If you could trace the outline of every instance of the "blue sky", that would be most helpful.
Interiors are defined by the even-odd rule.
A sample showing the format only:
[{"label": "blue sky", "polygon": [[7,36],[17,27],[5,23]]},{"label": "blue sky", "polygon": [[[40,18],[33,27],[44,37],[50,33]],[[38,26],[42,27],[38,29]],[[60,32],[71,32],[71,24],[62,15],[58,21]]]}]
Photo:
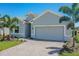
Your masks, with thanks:
[{"label": "blue sky", "polygon": [[58,11],[60,7],[65,5],[70,6],[72,5],[68,3],[47,3],[49,4],[45,3],[3,3],[1,4],[0,2],[0,14],[3,15],[7,14],[12,17],[15,16],[22,17],[20,18],[25,17],[27,17],[24,15],[26,15],[30,12],[37,14],[39,14],[46,10],[48,10],[48,9],[53,11],[57,13],[59,13],[59,11]]},{"label": "blue sky", "polygon": [[53,3],[49,4],[51,3],[47,4],[43,3],[44,4],[40,3],[3,3],[5,4],[1,3],[3,4],[0,3],[0,14],[5,15],[3,14],[7,14],[11,16],[25,16],[28,12],[32,12],[38,14],[42,13],[43,11],[48,9],[52,10],[56,12],[58,12],[59,7],[65,5],[72,5],[70,4],[64,3],[66,4],[62,3],[64,4],[60,3],[61,4],[57,3]]}]

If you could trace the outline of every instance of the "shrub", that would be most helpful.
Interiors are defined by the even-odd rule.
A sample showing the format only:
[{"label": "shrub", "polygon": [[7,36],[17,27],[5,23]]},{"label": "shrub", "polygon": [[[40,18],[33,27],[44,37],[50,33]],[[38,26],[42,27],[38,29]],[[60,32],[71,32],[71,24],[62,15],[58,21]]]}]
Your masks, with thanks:
[{"label": "shrub", "polygon": [[76,42],[79,43],[79,34],[75,36]]},{"label": "shrub", "polygon": [[4,38],[4,40],[3,39],[3,35],[0,35],[0,41],[8,40],[10,40],[10,36],[9,35],[5,35]]},{"label": "shrub", "polygon": [[4,36],[0,35],[0,41],[2,41],[3,37]]}]

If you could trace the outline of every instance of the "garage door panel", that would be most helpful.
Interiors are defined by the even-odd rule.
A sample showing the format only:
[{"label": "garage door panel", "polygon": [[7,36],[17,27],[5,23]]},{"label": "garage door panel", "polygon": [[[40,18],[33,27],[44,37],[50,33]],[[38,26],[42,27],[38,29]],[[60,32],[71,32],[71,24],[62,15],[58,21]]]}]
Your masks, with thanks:
[{"label": "garage door panel", "polygon": [[39,39],[50,40],[58,40],[56,41],[60,40],[63,40],[64,36],[64,27],[62,26],[60,27],[36,27],[35,30],[35,38]]}]

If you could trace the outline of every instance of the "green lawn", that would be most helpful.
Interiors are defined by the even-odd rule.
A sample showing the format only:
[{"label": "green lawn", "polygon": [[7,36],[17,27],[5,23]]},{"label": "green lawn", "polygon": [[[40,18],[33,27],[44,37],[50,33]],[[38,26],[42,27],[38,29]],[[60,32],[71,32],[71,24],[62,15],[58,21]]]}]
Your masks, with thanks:
[{"label": "green lawn", "polygon": [[11,47],[15,46],[23,42],[20,40],[13,40],[11,41],[0,41],[0,51],[4,50]]},{"label": "green lawn", "polygon": [[67,53],[69,52],[62,52],[64,53],[60,54],[60,56],[79,56],[79,52]]}]

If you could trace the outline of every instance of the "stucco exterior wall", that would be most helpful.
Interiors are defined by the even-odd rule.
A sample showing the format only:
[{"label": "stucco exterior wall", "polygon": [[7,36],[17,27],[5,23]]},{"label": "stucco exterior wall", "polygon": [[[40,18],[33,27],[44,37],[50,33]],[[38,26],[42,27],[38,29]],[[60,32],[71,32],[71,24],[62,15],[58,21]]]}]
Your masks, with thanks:
[{"label": "stucco exterior wall", "polygon": [[[23,21],[21,21],[21,23],[20,21],[18,25],[19,27],[19,33],[15,33],[15,29],[11,34],[14,36],[19,37],[23,37],[23,38],[27,37],[28,33],[27,35],[28,29],[28,25],[23,23]],[[25,36],[25,34],[26,34],[26,35]]]},{"label": "stucco exterior wall", "polygon": [[[33,26],[40,25],[65,25],[66,28],[66,25],[69,23],[67,22],[59,23],[60,16],[58,16],[50,12],[47,12],[41,15],[40,16],[40,17],[35,18],[33,22],[30,23],[32,24],[31,31],[31,37],[34,37],[33,33],[34,35],[34,29],[35,27]],[[72,36],[71,33],[72,33],[70,28],[68,31],[65,27],[66,36],[65,34],[65,37],[66,39]]]}]

